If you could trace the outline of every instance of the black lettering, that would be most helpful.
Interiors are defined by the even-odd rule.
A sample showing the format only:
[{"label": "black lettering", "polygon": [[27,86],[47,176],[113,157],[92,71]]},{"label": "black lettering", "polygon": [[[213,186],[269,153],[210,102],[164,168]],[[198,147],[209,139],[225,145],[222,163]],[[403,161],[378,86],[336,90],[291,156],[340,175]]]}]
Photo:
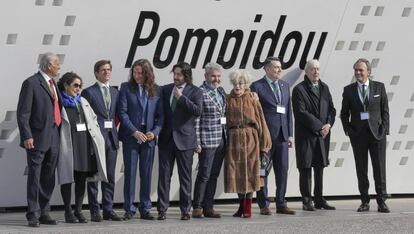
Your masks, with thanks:
[{"label": "black lettering", "polygon": [[[293,65],[296,59],[299,49],[302,40],[302,36],[300,32],[296,31],[292,31],[294,32],[291,32],[286,36],[284,40],[279,54],[279,58],[281,59],[283,69],[286,69]],[[288,61],[285,61],[286,58],[285,55],[287,48],[291,40],[295,41],[294,47],[292,51],[291,55]]]},{"label": "black lettering", "polygon": [[202,29],[198,29],[194,31],[193,29],[188,29],[186,34],[184,40],[178,60],[179,61],[185,61],[189,45],[192,38],[196,36],[197,40],[193,55],[191,61],[191,65],[193,68],[197,66],[198,59],[201,51],[204,40],[208,37],[210,38],[210,42],[204,62],[203,67],[209,62],[210,62],[214,51],[218,36],[218,31],[214,29],[211,29],[206,32]]},{"label": "black lettering", "polygon": [[[241,45],[243,38],[243,31],[241,30],[237,30],[233,31],[231,30],[226,30],[226,32],[224,36],[222,46],[221,46],[217,60],[218,65],[219,63],[223,68],[226,69],[233,67],[238,55]],[[228,61],[224,61],[224,57],[227,50],[228,45],[231,38],[235,38],[235,44],[229,60]]]},{"label": "black lettering", "polygon": [[275,50],[279,40],[282,31],[287,17],[286,15],[281,15],[277,26],[275,32],[273,32],[269,30],[263,33],[258,44],[258,45],[254,58],[253,63],[252,65],[254,69],[258,69],[262,67],[264,63],[260,61],[260,57],[266,40],[270,39],[272,40],[267,57],[274,56]]},{"label": "black lettering", "polygon": [[[314,37],[316,33],[317,32],[310,32],[301,58],[299,65],[300,69],[302,69],[303,70],[305,66],[307,61],[309,60],[308,57],[309,52],[313,42]],[[315,53],[313,59],[319,59],[323,46],[327,36],[327,32],[323,32],[320,39],[316,51],[315,49]]]},{"label": "black lettering", "polygon": [[[160,69],[163,68],[167,67],[171,62],[173,58],[178,44],[179,38],[179,33],[177,29],[173,28],[170,28],[166,30],[161,34],[156,47],[153,58],[153,63],[155,67]],[[171,45],[166,59],[162,61],[160,57],[163,50],[164,45],[167,37],[171,37],[172,39]]]},{"label": "black lettering", "polygon": [[[138,46],[142,46],[147,45],[154,39],[158,29],[160,21],[159,15],[155,12],[151,11],[142,11],[139,17],[135,31],[130,48],[126,62],[125,67],[126,68],[130,68],[134,59],[136,51]],[[153,23],[150,34],[147,38],[141,38],[141,35],[144,24],[144,21],[148,19],[153,21]]]}]

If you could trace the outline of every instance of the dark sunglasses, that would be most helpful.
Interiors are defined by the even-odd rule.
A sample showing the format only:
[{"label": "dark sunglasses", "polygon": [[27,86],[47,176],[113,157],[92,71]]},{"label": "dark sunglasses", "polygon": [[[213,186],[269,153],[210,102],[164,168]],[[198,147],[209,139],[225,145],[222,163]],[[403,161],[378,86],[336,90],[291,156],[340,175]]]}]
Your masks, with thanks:
[{"label": "dark sunglasses", "polygon": [[77,83],[73,83],[72,86],[75,88],[82,88],[82,85]]}]

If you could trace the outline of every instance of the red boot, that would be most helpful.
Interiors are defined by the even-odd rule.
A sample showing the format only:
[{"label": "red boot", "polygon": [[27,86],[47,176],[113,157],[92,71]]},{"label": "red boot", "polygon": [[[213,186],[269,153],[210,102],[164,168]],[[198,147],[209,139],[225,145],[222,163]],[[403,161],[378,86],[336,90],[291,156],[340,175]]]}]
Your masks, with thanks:
[{"label": "red boot", "polygon": [[252,215],[251,209],[252,205],[252,198],[248,198],[248,200],[246,197],[244,204],[244,209],[243,214],[244,218],[250,218]]},{"label": "red boot", "polygon": [[233,217],[242,217],[244,210],[244,204],[245,200],[243,198],[239,198],[239,207],[236,213],[233,214]]}]

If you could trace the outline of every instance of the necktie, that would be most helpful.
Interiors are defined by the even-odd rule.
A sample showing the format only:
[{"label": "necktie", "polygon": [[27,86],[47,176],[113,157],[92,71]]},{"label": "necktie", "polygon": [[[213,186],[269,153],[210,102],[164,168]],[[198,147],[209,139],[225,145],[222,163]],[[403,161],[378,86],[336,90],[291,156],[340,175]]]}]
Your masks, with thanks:
[{"label": "necktie", "polygon": [[216,101],[220,106],[221,107],[223,106],[222,99],[217,89],[212,92],[213,94],[213,96]]},{"label": "necktie", "polygon": [[60,126],[61,123],[61,119],[60,110],[57,97],[54,86],[54,83],[52,79],[49,80],[50,86],[50,90],[51,88],[54,104],[54,112],[55,124],[58,126]]},{"label": "necktie", "polygon": [[103,86],[104,96],[105,105],[109,113],[110,108],[111,98],[109,92],[109,87],[105,86]]},{"label": "necktie", "polygon": [[171,108],[173,112],[175,111],[177,103],[177,98],[174,96],[173,96],[171,104]]},{"label": "necktie", "polygon": [[368,105],[368,100],[366,86],[364,83],[362,86],[362,90],[361,95],[362,93],[362,98],[364,106],[365,111],[366,110]]},{"label": "necktie", "polygon": [[319,85],[313,85],[312,88],[313,91],[319,99],[320,96]]},{"label": "necktie", "polygon": [[280,90],[278,84],[278,82],[276,81],[274,81],[270,84],[272,84],[273,90],[274,91],[277,102],[278,103],[280,103],[281,98],[280,95]]},{"label": "necktie", "polygon": [[[173,112],[174,112],[176,108],[177,102],[178,101],[174,94],[171,95],[173,95],[171,104],[171,108]],[[183,87],[176,86],[178,87],[175,87],[179,90]],[[174,93],[174,90],[173,91]]]}]

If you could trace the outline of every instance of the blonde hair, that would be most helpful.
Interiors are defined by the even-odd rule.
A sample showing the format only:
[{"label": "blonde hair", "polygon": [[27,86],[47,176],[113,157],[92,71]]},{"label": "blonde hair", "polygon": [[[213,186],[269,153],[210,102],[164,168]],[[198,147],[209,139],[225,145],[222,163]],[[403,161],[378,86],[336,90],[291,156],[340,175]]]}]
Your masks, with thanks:
[{"label": "blonde hair", "polygon": [[230,80],[230,82],[234,85],[242,83],[244,83],[245,87],[249,87],[250,83],[251,77],[250,73],[246,70],[235,70],[231,72],[229,76]]}]

